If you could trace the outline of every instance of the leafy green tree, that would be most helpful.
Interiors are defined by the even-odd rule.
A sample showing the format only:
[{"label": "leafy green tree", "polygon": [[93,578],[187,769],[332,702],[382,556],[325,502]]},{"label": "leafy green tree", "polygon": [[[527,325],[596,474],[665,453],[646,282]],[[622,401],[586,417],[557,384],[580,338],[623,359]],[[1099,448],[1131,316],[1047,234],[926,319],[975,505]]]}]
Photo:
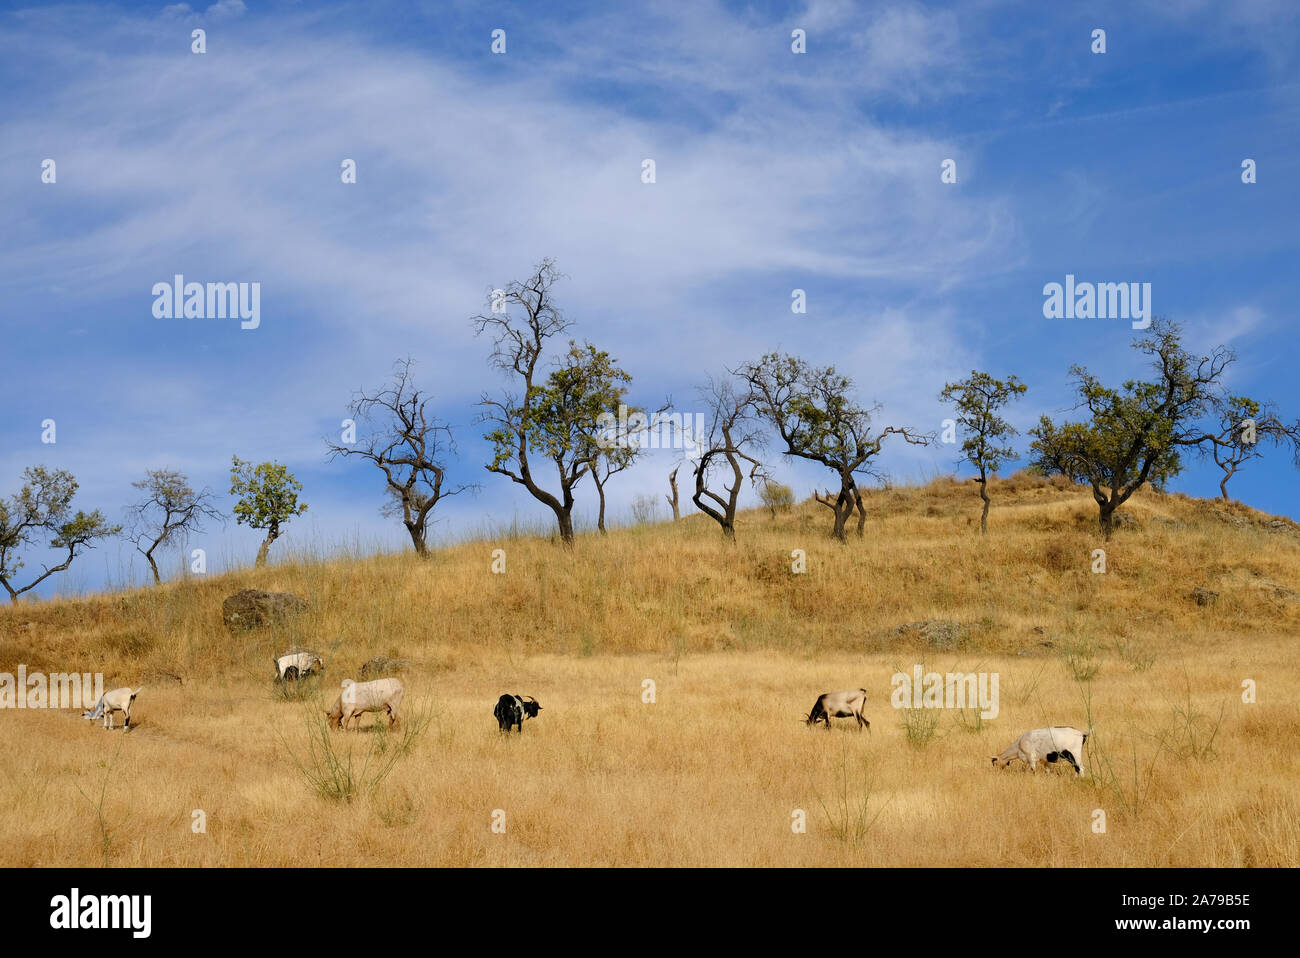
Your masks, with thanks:
[{"label": "leafy green tree", "polygon": [[[493,297],[493,306],[501,308],[474,318],[476,334],[491,333],[495,339],[491,362],[514,381],[514,386],[495,399],[483,394],[479,421],[491,426],[485,437],[492,444],[494,456],[486,468],[519,484],[555,513],[560,538],[567,545],[573,542],[574,491],[602,452],[601,436],[608,433],[608,417],[616,414],[631,378],[608,353],[574,341],[549,374],[543,375],[540,365],[547,341],[571,327],[553,300],[552,287],[562,277],[548,258],[537,266],[527,281],[515,281]],[[559,489],[546,487],[534,471],[534,458],[554,468]]]},{"label": "leafy green tree", "polygon": [[778,510],[787,510],[794,504],[794,492],[790,486],[770,480],[766,480],[761,483],[759,491],[761,501],[769,510],[774,519]]},{"label": "leafy green tree", "polygon": [[1198,421],[1214,406],[1225,369],[1236,357],[1227,347],[1217,345],[1209,355],[1195,356],[1183,349],[1179,325],[1156,318],[1145,336],[1135,341],[1133,347],[1149,357],[1156,376],[1151,381],[1128,380],[1118,389],[1106,387],[1079,364],[1071,367],[1082,407],[1089,413],[1089,421],[1057,424],[1045,415],[1033,431],[1031,470],[1046,475],[1061,474],[1076,482],[1089,484],[1099,509],[1099,526],[1108,539],[1113,531],[1113,513],[1147,482],[1159,489],[1182,469],[1181,450],[1203,444],[1207,434]]},{"label": "leafy green tree", "polygon": [[965,460],[976,468],[981,500],[983,504],[980,527],[982,534],[986,534],[990,502],[986,487],[989,473],[996,473],[1004,462],[1018,458],[1014,450],[1003,442],[1018,432],[999,415],[999,410],[1009,402],[1025,393],[1027,388],[1014,375],[1005,380],[999,380],[984,372],[972,371],[970,377],[959,382],[946,384],[938,398],[954,405],[957,411],[956,422],[962,426],[964,438],[961,449]]},{"label": "leafy green tree", "polygon": [[308,504],[298,502],[298,493],[302,491],[302,486],[283,464],[272,462],[264,462],[255,466],[234,456],[232,460],[230,495],[238,497],[233,513],[238,524],[245,524],[254,529],[266,529],[266,537],[259,548],[255,567],[264,567],[271,544],[281,536],[283,525],[308,511]]},{"label": "leafy green tree", "polygon": [[875,475],[871,461],[880,454],[885,438],[899,434],[908,444],[928,445],[934,438],[909,427],[889,426],[876,431],[871,420],[880,406],[864,407],[856,400],[854,382],[831,367],[816,367],[797,357],[773,352],[740,368],[735,373],[748,382],[759,411],[773,426],[786,446],[785,454],[819,463],[834,471],[841,485],[836,496],[815,494],[816,500],[834,510],[833,538],[846,542],[846,522],[856,509],[858,514],[857,535],[862,537],[866,515],[856,475]]},{"label": "leafy green tree", "polygon": [[[22,487],[17,494],[0,503],[0,583],[8,593],[12,603],[17,603],[18,597],[54,574],[68,569],[75,558],[85,549],[92,548],[97,540],[117,535],[121,532],[121,526],[109,524],[100,511],[72,513],[71,503],[79,487],[73,475],[65,470],[50,470],[42,465],[24,469]],[[43,567],[43,573],[21,588],[13,580],[25,564],[18,555],[23,548],[38,545],[43,540],[52,549],[68,551],[62,562],[51,567]]]},{"label": "leafy green tree", "polygon": [[190,487],[188,478],[176,469],[148,469],[144,479],[131,484],[145,493],[143,499],[128,508],[128,537],[148,562],[156,584],[162,583],[154,553],[159,549],[179,544],[188,534],[201,532],[204,519],[222,519],[221,514],[211,504],[211,494],[207,489],[197,492]]}]

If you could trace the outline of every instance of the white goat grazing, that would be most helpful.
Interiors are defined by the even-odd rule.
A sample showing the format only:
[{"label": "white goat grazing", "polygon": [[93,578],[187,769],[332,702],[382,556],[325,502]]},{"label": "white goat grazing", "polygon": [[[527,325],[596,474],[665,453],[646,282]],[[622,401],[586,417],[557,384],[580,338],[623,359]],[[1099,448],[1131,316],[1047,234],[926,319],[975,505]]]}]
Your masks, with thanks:
[{"label": "white goat grazing", "polygon": [[313,672],[324,671],[324,659],[316,652],[300,651],[285,654],[276,658],[277,677],[282,681],[294,681]]},{"label": "white goat grazing", "polygon": [[104,693],[100,698],[92,711],[83,713],[82,717],[89,720],[103,717],[103,728],[110,729],[114,728],[112,713],[116,711],[122,711],[125,716],[125,727],[130,728],[130,712],[135,698],[144,687],[133,690],[128,687],[123,687]]},{"label": "white goat grazing", "polygon": [[1062,758],[1072,765],[1077,775],[1082,776],[1086,773],[1081,761],[1082,749],[1092,730],[1082,731],[1072,727],[1052,727],[1026,731],[1000,755],[992,758],[994,767],[1005,768],[1014,760],[1019,759],[1029,765],[1031,772],[1036,772],[1039,761],[1053,763]]},{"label": "white goat grazing", "polygon": [[366,712],[384,712],[388,714],[390,727],[398,723],[400,706],[405,693],[405,686],[399,678],[386,678],[358,684],[350,679],[343,680],[340,695],[329,712],[325,713],[330,724],[340,729],[344,729],[350,719],[356,718],[356,727],[360,729],[360,716]]}]

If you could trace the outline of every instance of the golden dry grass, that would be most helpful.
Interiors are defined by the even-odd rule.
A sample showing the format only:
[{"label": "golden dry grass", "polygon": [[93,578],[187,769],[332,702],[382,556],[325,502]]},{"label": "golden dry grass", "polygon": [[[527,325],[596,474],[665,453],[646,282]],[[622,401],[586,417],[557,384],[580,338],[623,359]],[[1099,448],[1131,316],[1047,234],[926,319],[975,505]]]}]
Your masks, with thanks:
[{"label": "golden dry grass", "polygon": [[[511,865],[1018,865],[1295,866],[1300,863],[1299,689],[1300,535],[1290,522],[1275,529],[1250,509],[1146,492],[1128,506],[1139,522],[1102,544],[1087,492],[1021,475],[996,483],[988,539],[977,536],[978,501],[971,486],[948,480],[871,494],[866,539],[841,546],[826,538],[830,513],[809,502],[773,519],[758,511],[743,516],[734,548],[702,517],[581,537],[572,551],[527,538],[459,544],[421,563],[412,556],[281,566],[83,600],[28,604],[0,612],[0,670],[104,671],[106,688],[144,684],[131,733],[108,733],[66,711],[0,711],[0,863],[7,865]],[[419,728],[379,788],[339,802],[316,795],[299,770],[339,682],[376,653],[409,657],[407,729]],[[913,748],[889,699],[891,674],[918,662],[933,670],[999,672],[1001,714],[977,728],[973,712],[940,711],[934,740]],[[1056,723],[1096,728],[1084,754],[1090,776],[991,769],[989,759],[1025,729]],[[243,587],[290,591],[310,599],[312,611],[282,630],[229,636],[219,620],[222,598]],[[271,654],[296,641],[323,650],[329,663],[324,689],[297,702],[284,697],[271,679]],[[872,732],[808,730],[801,720],[820,691],[865,686]],[[490,710],[502,690],[536,695],[545,708],[518,736],[499,736]],[[336,751],[381,763],[403,746],[400,732],[329,733]],[[971,630],[965,647],[938,651],[896,625],[931,618],[959,620]],[[1217,605],[1201,607],[1186,596],[1198,584],[1221,592]],[[790,575],[791,549],[807,550],[807,574]],[[506,549],[507,574],[490,574],[491,551]],[[1107,574],[1091,573],[1093,548],[1107,549]],[[1258,702],[1242,703],[1242,680],[1258,683]],[[206,812],[207,833],[191,832],[192,810]],[[793,810],[806,812],[807,834],[791,831]],[[657,702],[642,703],[643,680],[656,681]],[[1093,833],[1094,809],[1107,813],[1106,834]],[[505,834],[490,830],[495,809],[505,811]]]}]

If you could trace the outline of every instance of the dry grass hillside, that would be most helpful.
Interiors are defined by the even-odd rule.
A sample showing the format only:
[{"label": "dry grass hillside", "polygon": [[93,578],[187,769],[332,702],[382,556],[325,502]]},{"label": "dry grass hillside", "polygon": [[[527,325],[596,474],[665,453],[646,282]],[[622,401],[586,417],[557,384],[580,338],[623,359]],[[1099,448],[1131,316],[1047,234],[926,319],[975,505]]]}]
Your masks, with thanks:
[{"label": "dry grass hillside", "polygon": [[[283,565],[81,600],[29,603],[0,610],[0,671],[103,671],[106,688],[143,685],[130,733],[108,732],[66,710],[0,710],[0,864],[9,865],[939,865],[1300,866],[1300,794],[1293,757],[1300,749],[1300,527],[1240,507],[1144,491],[1125,508],[1134,519],[1103,544],[1088,491],[1021,475],[993,483],[989,537],[980,538],[974,486],[949,480],[871,493],[866,537],[841,546],[828,538],[830,511],[810,501],[774,518],[760,510],[742,515],[734,548],[705,517],[581,536],[570,552],[545,539],[521,538],[458,544],[422,562],[407,554],[365,560]],[[375,654],[407,658],[405,720],[395,731],[326,732],[322,714],[344,679]],[[975,710],[894,710],[890,676],[918,664],[937,671],[997,672],[1001,713],[982,721]],[[992,769],[989,760],[1024,730],[1054,724],[1096,729],[1083,754],[1089,776]],[[231,635],[221,623],[222,598],[245,587],[300,594],[311,609],[283,627]],[[866,687],[869,733],[842,719],[829,734],[801,721],[820,691]],[[297,643],[323,651],[326,678],[287,692],[273,680],[272,654]],[[491,709],[501,691],[535,695],[544,709],[519,735],[500,736]],[[491,573],[492,549],[506,550],[506,573]],[[806,550],[806,573],[790,573],[794,549]],[[1188,595],[1199,586],[1219,593],[1203,606]],[[1092,572],[1097,547],[1106,549],[1106,573]],[[1242,702],[1246,679],[1255,681],[1257,702]],[[644,680],[655,681],[655,702],[643,702]],[[806,815],[806,834],[791,829],[798,809]]]}]

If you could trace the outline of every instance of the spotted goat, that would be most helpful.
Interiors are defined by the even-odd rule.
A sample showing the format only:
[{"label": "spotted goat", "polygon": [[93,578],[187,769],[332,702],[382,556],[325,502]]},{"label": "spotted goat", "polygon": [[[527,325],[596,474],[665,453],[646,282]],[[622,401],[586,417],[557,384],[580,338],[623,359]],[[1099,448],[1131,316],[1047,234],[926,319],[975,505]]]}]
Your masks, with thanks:
[{"label": "spotted goat", "polygon": [[536,718],[541,707],[537,700],[529,696],[519,696],[506,693],[501,695],[494,708],[494,715],[498,722],[499,731],[508,732],[513,726],[522,734],[522,722],[528,718]]}]

